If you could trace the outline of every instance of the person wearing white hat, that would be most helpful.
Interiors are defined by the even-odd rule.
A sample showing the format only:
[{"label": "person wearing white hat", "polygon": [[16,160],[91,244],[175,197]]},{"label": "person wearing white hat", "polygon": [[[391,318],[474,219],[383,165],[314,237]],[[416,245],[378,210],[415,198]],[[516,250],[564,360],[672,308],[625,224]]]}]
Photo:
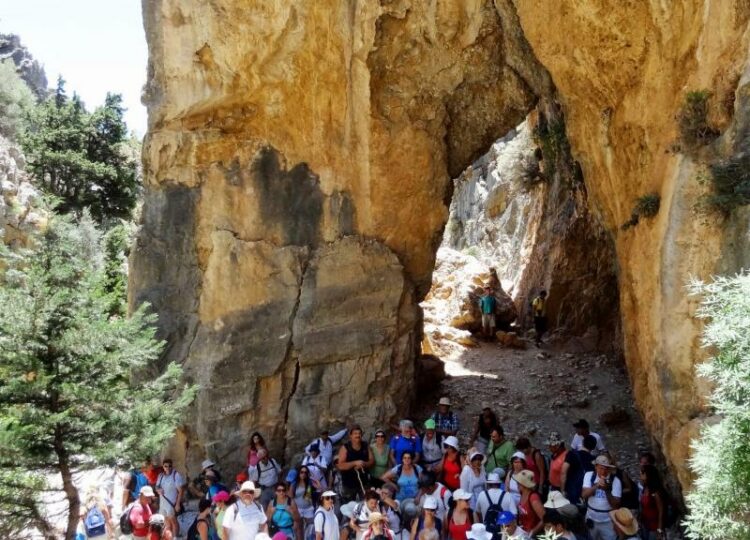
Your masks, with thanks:
[{"label": "person wearing white hat", "polygon": [[476,450],[469,452],[469,458],[468,463],[464,466],[460,476],[460,488],[472,494],[470,506],[473,511],[476,507],[477,496],[484,490],[486,480],[486,474],[483,465],[484,455]]},{"label": "person wearing white hat", "polygon": [[133,504],[128,516],[133,529],[132,536],[133,540],[142,540],[148,537],[149,521],[152,515],[152,511],[150,505],[155,495],[153,489],[148,485],[140,488],[138,500]]},{"label": "person wearing white hat", "polygon": [[335,513],[334,508],[336,493],[330,490],[324,492],[321,497],[321,504],[314,514],[314,522],[315,540],[339,540],[340,536],[340,525]]},{"label": "person wearing white hat", "polygon": [[505,481],[505,491],[511,494],[516,505],[520,503],[521,494],[520,488],[513,476],[525,469],[526,465],[525,453],[518,451],[511,456],[511,465],[510,469],[507,473]]},{"label": "person wearing white hat", "polygon": [[493,538],[493,534],[487,531],[486,526],[482,523],[473,523],[468,533],[466,534],[466,538],[470,540],[490,540]]},{"label": "person wearing white hat", "polygon": [[455,505],[449,512],[447,517],[447,521],[444,525],[446,533],[444,537],[450,540],[464,540],[473,523],[473,513],[469,505],[472,494],[462,489],[459,489],[454,492],[453,497]]},{"label": "person wearing white hat", "polygon": [[419,478],[419,493],[417,497],[416,502],[424,508],[424,501],[430,497],[434,497],[437,503],[436,514],[438,518],[443,522],[446,518],[452,496],[451,491],[445,486],[437,481],[436,474],[431,471],[424,471]]},{"label": "person wearing white hat", "polygon": [[266,531],[267,517],[260,504],[256,499],[258,491],[253,481],[244,481],[240,487],[239,494],[239,500],[227,508],[222,523],[224,540],[254,540],[259,533]]},{"label": "person wearing white hat", "polygon": [[434,530],[439,533],[442,533],[443,519],[438,515],[439,505],[438,497],[428,495],[423,498],[421,504],[421,512],[419,518],[412,521],[410,538],[414,539],[422,535],[422,531],[429,530]]},{"label": "person wearing white hat", "polygon": [[496,519],[494,519],[499,512],[506,511],[517,513],[517,508],[513,497],[504,491],[500,489],[501,483],[501,478],[499,474],[495,473],[491,473],[487,475],[486,487],[477,497],[477,501],[475,509],[476,521],[483,522],[489,526],[488,520],[496,524]]},{"label": "person wearing white hat", "polygon": [[459,429],[459,419],[455,412],[450,410],[451,402],[448,397],[441,397],[438,403],[438,410],[431,415],[431,419],[435,421],[436,427],[436,432],[440,437],[456,436]]},{"label": "person wearing white hat", "polygon": [[622,485],[619,479],[613,474],[616,468],[605,455],[598,455],[594,461],[595,470],[585,474],[583,482],[582,497],[587,503],[586,519],[594,523],[590,531],[593,540],[616,540],[617,536],[611,524],[609,512],[619,508],[622,495]]}]

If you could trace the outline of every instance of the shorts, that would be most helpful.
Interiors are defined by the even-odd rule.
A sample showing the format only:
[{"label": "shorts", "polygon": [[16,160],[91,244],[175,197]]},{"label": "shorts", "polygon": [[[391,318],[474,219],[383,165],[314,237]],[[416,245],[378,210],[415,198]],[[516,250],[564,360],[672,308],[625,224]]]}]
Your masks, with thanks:
[{"label": "shorts", "polygon": [[484,313],[482,315],[482,326],[485,327],[495,328],[496,326],[495,316],[493,312],[488,314]]},{"label": "shorts", "polygon": [[165,517],[175,517],[176,513],[175,509],[164,497],[160,497],[159,513]]}]

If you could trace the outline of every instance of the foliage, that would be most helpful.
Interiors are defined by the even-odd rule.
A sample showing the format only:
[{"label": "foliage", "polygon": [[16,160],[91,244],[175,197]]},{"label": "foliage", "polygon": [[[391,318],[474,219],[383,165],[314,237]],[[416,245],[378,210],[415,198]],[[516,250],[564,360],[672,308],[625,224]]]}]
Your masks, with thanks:
[{"label": "foliage", "polygon": [[127,285],[126,262],[130,240],[128,229],[123,222],[111,228],[105,235],[103,240],[104,262],[103,275],[100,288],[100,293],[105,296],[109,305],[108,312],[111,315],[125,316],[127,311]]},{"label": "foliage", "polygon": [[706,201],[711,208],[727,215],[736,207],[750,203],[750,154],[743,153],[709,165],[710,174],[709,178],[714,192],[707,197]]},{"label": "foliage", "polygon": [[557,164],[561,159],[566,159],[570,151],[570,144],[567,137],[564,121],[554,119],[548,120],[543,116],[540,116],[539,124],[534,129],[533,134],[534,138],[540,146],[545,170],[543,175],[547,178],[553,178],[555,173]]},{"label": "foliage", "polygon": [[703,296],[698,316],[708,321],[703,334],[703,345],[716,352],[712,358],[698,367],[699,374],[709,379],[714,386],[709,402],[719,420],[704,424],[699,440],[694,441],[691,467],[696,477],[693,490],[686,497],[689,514],[686,521],[690,538],[709,540],[750,539],[750,420],[750,306],[750,274],[745,273],[732,277],[721,277],[708,284],[697,282],[690,284],[691,294]]},{"label": "foliage", "polygon": [[70,99],[65,92],[64,81],[60,79],[55,93],[37,106],[30,116],[28,128],[20,139],[29,164],[29,169],[43,188],[62,199],[58,211],[80,214],[84,208],[90,209],[92,216],[100,223],[109,218],[128,218],[136,202],[138,187],[136,162],[128,151],[129,140],[126,125],[123,119],[124,112],[121,95],[108,94],[104,105],[89,114],[76,94]]},{"label": "foliage", "polygon": [[622,225],[622,230],[626,230],[635,226],[638,224],[641,218],[650,218],[654,217],[658,214],[660,207],[660,195],[652,192],[646,195],[639,197],[636,201],[629,220]]},{"label": "foliage", "polygon": [[11,59],[0,62],[0,135],[14,140],[19,132],[23,127],[25,118],[34,105],[35,100],[32,92],[17,72],[15,65]]},{"label": "foliage", "polygon": [[467,248],[464,251],[466,255],[476,258],[479,258],[479,249],[475,246],[471,246]]},{"label": "foliage", "polygon": [[17,467],[0,468],[0,538],[11,538],[18,539],[30,537],[29,527],[33,524],[39,528],[46,538],[51,537],[51,533],[38,505],[38,495],[46,486],[45,480],[42,474],[27,471]]},{"label": "foliage", "polygon": [[180,387],[181,369],[172,363],[162,375],[146,379],[145,369],[155,364],[164,344],[155,339],[154,318],[142,307],[129,318],[110,315],[109,296],[100,294],[107,272],[90,253],[92,240],[97,239],[85,225],[73,223],[70,217],[51,216],[48,228],[41,233],[32,249],[25,253],[5,256],[3,282],[0,288],[0,470],[5,475],[17,470],[26,475],[41,470],[60,472],[69,510],[67,538],[73,538],[79,510],[78,492],[72,482],[73,471],[126,459],[134,463],[159,451],[173,433],[186,407],[194,396],[194,388]]},{"label": "foliage", "polygon": [[718,136],[718,131],[709,125],[708,118],[710,92],[706,90],[688,92],[685,97],[685,101],[678,115],[679,128],[682,142],[689,148],[694,148],[706,144]]}]

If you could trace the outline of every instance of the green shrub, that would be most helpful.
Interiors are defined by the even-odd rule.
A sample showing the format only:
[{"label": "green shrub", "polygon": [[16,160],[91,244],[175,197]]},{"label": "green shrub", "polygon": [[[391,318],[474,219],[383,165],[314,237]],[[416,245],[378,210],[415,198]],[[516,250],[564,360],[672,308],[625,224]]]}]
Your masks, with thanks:
[{"label": "green shrub", "polygon": [[709,99],[712,94],[706,90],[692,91],[686,94],[685,101],[678,116],[680,134],[683,144],[689,148],[694,148],[706,144],[717,137],[720,132],[708,124]]},{"label": "green shrub", "polygon": [[697,540],[737,540],[750,538],[750,410],[750,290],[750,274],[745,273],[732,277],[721,277],[708,284],[697,282],[690,285],[691,294],[703,296],[697,316],[708,321],[703,334],[703,345],[716,353],[713,357],[698,367],[698,374],[708,379],[713,387],[709,402],[718,421],[705,423],[700,436],[694,443],[690,465],[695,475],[694,488],[687,494],[686,501],[689,512],[686,521],[688,537]]},{"label": "green shrub", "polygon": [[710,207],[725,214],[729,214],[736,207],[750,203],[750,154],[739,154],[728,159],[717,162],[709,166],[710,173],[709,178],[714,192],[707,197],[707,202]]},{"label": "green shrub", "polygon": [[542,116],[538,125],[534,128],[533,137],[541,149],[542,158],[544,163],[544,177],[550,179],[554,176],[557,164],[559,160],[566,157],[569,151],[570,147],[565,128],[564,122],[555,120],[547,120]]},{"label": "green shrub", "polygon": [[17,73],[15,65],[11,59],[0,62],[0,134],[14,141],[19,131],[23,129],[24,119],[35,103],[34,97],[30,89]]},{"label": "green shrub", "polygon": [[639,197],[636,201],[629,220],[622,225],[622,230],[626,230],[637,225],[641,218],[651,218],[656,216],[660,208],[660,195],[656,193],[649,193],[649,194]]}]

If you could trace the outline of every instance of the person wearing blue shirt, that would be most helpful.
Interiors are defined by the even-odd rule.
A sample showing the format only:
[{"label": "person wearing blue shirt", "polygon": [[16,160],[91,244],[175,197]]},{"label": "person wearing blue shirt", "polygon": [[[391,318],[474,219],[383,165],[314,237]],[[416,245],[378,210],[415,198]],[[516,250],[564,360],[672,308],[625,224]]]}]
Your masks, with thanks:
[{"label": "person wearing blue shirt", "polygon": [[390,450],[390,458],[393,463],[397,465],[402,465],[402,456],[405,451],[411,452],[415,463],[419,460],[422,452],[421,441],[414,433],[413,423],[408,420],[402,420],[399,424],[400,434],[392,437],[389,444]]},{"label": "person wearing blue shirt", "polygon": [[494,332],[496,325],[495,315],[496,299],[490,286],[486,286],[484,290],[484,295],[479,298],[479,306],[481,311],[482,323],[482,329],[484,334],[487,338],[491,338],[494,336]]}]

